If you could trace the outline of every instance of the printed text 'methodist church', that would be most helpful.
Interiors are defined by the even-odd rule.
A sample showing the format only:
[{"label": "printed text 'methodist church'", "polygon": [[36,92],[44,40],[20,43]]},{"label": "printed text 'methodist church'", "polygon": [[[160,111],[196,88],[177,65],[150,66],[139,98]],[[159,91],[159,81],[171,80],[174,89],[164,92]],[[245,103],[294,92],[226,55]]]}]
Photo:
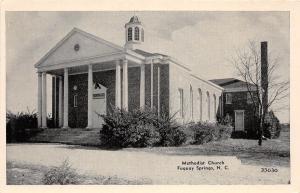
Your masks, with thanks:
[{"label": "printed text 'methodist church'", "polygon": [[[227,79],[211,81],[204,80],[194,74],[192,70],[172,57],[158,53],[149,53],[138,48],[145,40],[143,25],[137,16],[133,16],[125,26],[126,42],[124,47],[119,46],[83,31],[75,28],[69,33],[35,65],[38,71],[38,127],[47,128],[46,78],[47,74],[53,76],[52,87],[52,109],[55,126],[66,128],[70,127],[93,128],[101,127],[103,120],[97,115],[109,113],[113,106],[131,111],[138,108],[151,108],[159,114],[166,113],[171,117],[174,113],[177,121],[184,123],[191,121],[202,121],[215,122],[218,116],[224,116],[224,105],[233,102],[232,92],[247,93],[239,80],[233,79]],[[236,129],[244,130],[247,126],[247,105],[236,108],[231,108],[232,112],[229,112],[235,121]],[[220,82],[230,87],[228,88],[221,87]],[[231,84],[239,86],[230,89]],[[248,95],[241,95],[246,101]]]}]

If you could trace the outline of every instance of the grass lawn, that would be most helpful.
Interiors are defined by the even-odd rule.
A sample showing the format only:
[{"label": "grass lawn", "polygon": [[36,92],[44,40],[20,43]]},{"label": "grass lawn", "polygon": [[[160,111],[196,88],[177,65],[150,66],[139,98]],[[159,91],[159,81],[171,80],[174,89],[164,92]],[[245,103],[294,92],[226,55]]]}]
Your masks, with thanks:
[{"label": "grass lawn", "polygon": [[[50,167],[43,166],[39,165],[23,164],[12,162],[7,162],[7,185],[43,185],[42,178],[43,180],[44,175],[48,170],[49,172]],[[147,179],[133,180],[128,180],[120,178],[116,176],[98,176],[84,175],[80,175],[78,174],[77,176],[79,180],[78,184],[83,185],[136,185],[140,185],[151,184],[151,181]]]}]

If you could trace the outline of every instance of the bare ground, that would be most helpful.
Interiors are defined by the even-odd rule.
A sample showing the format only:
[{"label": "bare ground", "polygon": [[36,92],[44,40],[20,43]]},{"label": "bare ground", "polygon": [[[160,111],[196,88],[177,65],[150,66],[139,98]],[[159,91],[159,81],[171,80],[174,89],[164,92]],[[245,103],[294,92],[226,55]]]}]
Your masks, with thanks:
[{"label": "bare ground", "polygon": [[[102,179],[113,179],[111,183],[120,184],[288,184],[290,179],[289,154],[289,134],[283,133],[281,138],[277,139],[264,141],[262,146],[258,146],[256,140],[236,139],[230,139],[222,141],[208,143],[203,145],[191,145],[179,147],[132,148],[128,148],[119,150],[105,150],[97,148],[72,145],[52,144],[11,144],[7,145],[7,162],[13,162],[16,167],[8,168],[7,173],[8,183],[39,184],[39,182],[34,180],[39,178],[43,170],[43,166],[47,168],[60,165],[65,159],[69,160],[72,166],[76,169],[83,179],[89,179],[82,184],[103,184]],[[182,170],[178,170],[178,166],[183,166],[182,161],[222,161],[228,166],[229,170],[196,170],[192,171]],[[262,172],[262,168],[275,169],[277,172]]]}]

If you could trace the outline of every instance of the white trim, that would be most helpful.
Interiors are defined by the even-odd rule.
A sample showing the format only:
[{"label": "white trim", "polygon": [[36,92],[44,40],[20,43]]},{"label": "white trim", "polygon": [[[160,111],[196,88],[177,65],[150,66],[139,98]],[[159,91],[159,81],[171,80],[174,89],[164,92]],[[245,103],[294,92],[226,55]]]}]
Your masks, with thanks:
[{"label": "white trim", "polygon": [[[93,72],[102,72],[115,70],[117,68],[105,68],[107,69],[99,70],[93,70]],[[86,74],[89,72],[87,71],[85,72],[81,72],[69,73],[69,76],[82,74]],[[128,68],[137,68],[137,66],[128,66]]]},{"label": "white trim", "polygon": [[190,72],[192,70],[189,68],[184,64],[180,62],[174,58],[173,58],[169,56],[168,56],[166,57],[165,58],[165,59],[171,61],[175,64],[181,67]]},{"label": "white trim", "polygon": [[65,61],[62,61],[58,63],[50,64],[43,66],[38,67],[38,72],[60,69],[73,67],[86,65],[91,64],[104,62],[116,60],[125,58],[125,55],[120,52],[116,52],[118,53],[111,53],[109,54],[96,56],[78,59]]},{"label": "white trim", "polygon": [[144,60],[147,58],[145,57],[144,56],[133,51],[129,49],[124,48],[125,52],[130,55],[139,59]]},{"label": "white trim", "polygon": [[[248,92],[248,89],[246,88],[240,87],[236,87],[238,88],[228,88],[230,89],[226,88],[225,88],[224,92]],[[257,91],[254,89],[253,90],[249,90],[253,92]]]},{"label": "white trim", "polygon": [[205,80],[201,78],[197,75],[193,74],[190,73],[191,76],[208,84],[222,91],[223,90],[225,89],[223,88],[218,85],[213,83],[213,82],[206,80]]},{"label": "white trim", "polygon": [[133,55],[128,55],[130,54],[127,55],[126,53],[125,58],[126,59],[132,61],[139,64],[143,64],[144,62],[144,60],[142,60],[139,58]]}]

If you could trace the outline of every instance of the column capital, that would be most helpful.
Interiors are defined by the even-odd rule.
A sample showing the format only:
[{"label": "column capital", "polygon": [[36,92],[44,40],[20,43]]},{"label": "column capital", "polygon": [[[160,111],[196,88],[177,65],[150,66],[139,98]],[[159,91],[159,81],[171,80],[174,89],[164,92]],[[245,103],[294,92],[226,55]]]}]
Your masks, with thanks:
[{"label": "column capital", "polygon": [[118,60],[115,60],[115,63],[118,64],[116,65],[121,64],[121,60],[120,59],[116,59]]}]

